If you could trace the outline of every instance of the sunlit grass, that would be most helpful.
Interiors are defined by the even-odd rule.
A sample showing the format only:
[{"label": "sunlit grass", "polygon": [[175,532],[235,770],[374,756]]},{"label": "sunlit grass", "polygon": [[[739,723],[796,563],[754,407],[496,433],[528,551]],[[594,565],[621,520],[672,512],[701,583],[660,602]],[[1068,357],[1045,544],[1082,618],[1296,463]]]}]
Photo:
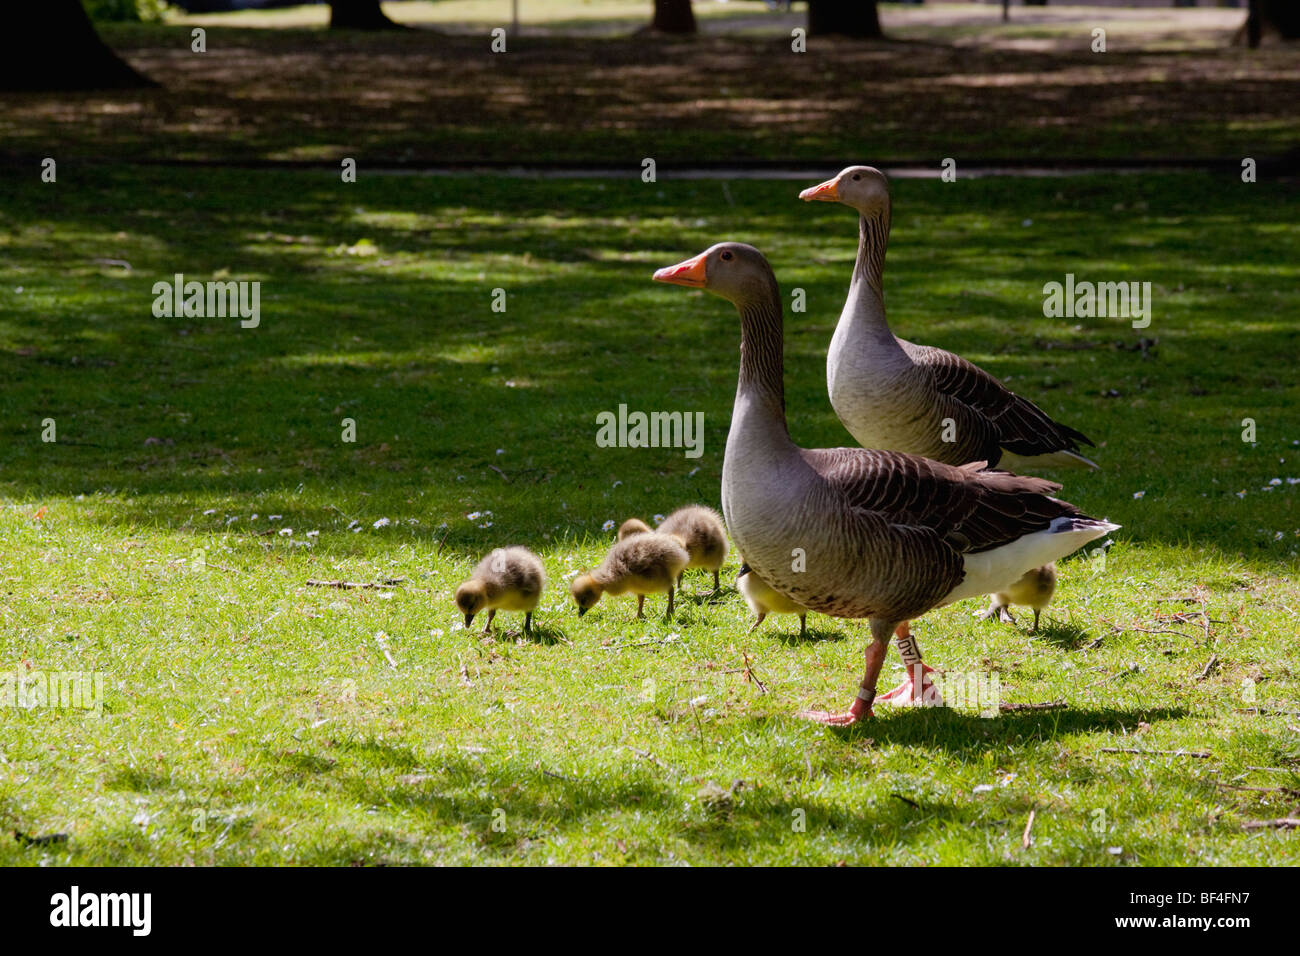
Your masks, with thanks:
[{"label": "sunlit grass", "polygon": [[[890,713],[848,734],[794,720],[797,708],[846,704],[859,673],[864,627],[812,615],[812,641],[797,640],[797,621],[772,617],[752,635],[730,561],[720,601],[696,603],[707,579],[691,575],[674,621],[653,598],[641,623],[628,600],[606,600],[580,621],[566,598],[567,576],[600,560],[611,523],[697,501],[715,505],[736,371],[737,319],[722,300],[652,285],[648,273],[727,237],[753,242],[769,254],[785,289],[804,288],[809,311],[787,316],[787,388],[792,434],[810,447],[849,441],[825,400],[824,355],[852,263],[855,224],[843,208],[798,204],[792,182],[620,181],[366,176],[347,186],[328,173],[82,170],[75,182],[11,184],[0,241],[0,370],[7,394],[0,459],[4,670],[104,672],[105,716],[0,707],[0,823],[28,835],[68,834],[66,844],[0,843],[4,863],[974,863],[1173,864],[1297,862],[1293,837],[1240,827],[1293,809],[1285,793],[1231,789],[1298,786],[1295,645],[1300,599],[1300,400],[1294,367],[1300,263],[1294,187],[1187,175],[897,182],[894,239],[885,280],[898,334],[961,351],[1097,440],[1102,473],[1061,475],[1070,501],[1124,524],[1105,562],[1070,560],[1041,635],[973,619],[974,601],[929,614],[914,626],[929,661],[951,673],[997,674],[1004,701],[1067,705],[985,719],[968,710]],[[450,594],[486,550],[523,542],[542,554],[550,579],[531,641],[505,613],[495,640],[462,629]],[[232,279],[262,279],[262,322],[153,318],[151,284],[179,272],[203,280],[224,269]],[[1042,285],[1066,274],[1154,282],[1153,325],[1042,316]],[[705,412],[705,454],[595,447],[595,414],[618,406]],[[307,580],[397,580],[372,591],[307,587]],[[1037,811],[1031,847],[1020,845],[1030,809]],[[1243,418],[1255,419],[1257,443],[1242,442]],[[493,289],[507,290],[507,311],[491,311]],[[41,442],[44,419],[55,419],[58,442]],[[343,419],[355,421],[357,442],[342,442]]]}]

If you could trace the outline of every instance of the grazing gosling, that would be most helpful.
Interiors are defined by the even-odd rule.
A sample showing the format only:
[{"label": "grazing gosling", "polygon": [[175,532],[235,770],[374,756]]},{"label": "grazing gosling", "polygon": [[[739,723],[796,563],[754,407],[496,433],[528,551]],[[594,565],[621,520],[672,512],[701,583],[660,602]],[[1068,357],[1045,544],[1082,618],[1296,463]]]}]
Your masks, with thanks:
[{"label": "grazing gosling", "polygon": [[[689,554],[688,567],[699,567],[713,572],[714,594],[720,590],[719,571],[726,559],[729,547],[726,531],[721,517],[716,511],[703,506],[691,505],[675,510],[658,525],[657,532],[676,536],[684,543]],[[679,574],[677,584],[680,590],[683,577]]]},{"label": "grazing gosling", "polygon": [[646,595],[667,591],[667,616],[671,617],[674,608],[673,593],[674,583],[689,560],[689,553],[677,537],[654,532],[635,533],[614,545],[598,567],[575,578],[571,585],[571,593],[578,607],[579,618],[596,604],[604,593],[616,596],[629,591],[638,595],[637,618],[644,618],[643,606]]},{"label": "grazing gosling", "polygon": [[477,565],[469,580],[459,586],[455,595],[455,603],[465,616],[465,626],[469,628],[475,615],[486,607],[489,617],[482,633],[488,634],[497,610],[525,611],[523,632],[531,634],[531,614],[538,604],[545,582],[545,573],[541,560],[528,549],[521,547],[508,547],[494,550]]},{"label": "grazing gosling", "polygon": [[650,532],[651,528],[644,522],[637,518],[628,518],[619,528],[617,534],[617,540],[621,541],[631,535]]},{"label": "grazing gosling", "polygon": [[1001,622],[1015,624],[1016,622],[1009,609],[1012,604],[1031,607],[1034,612],[1034,624],[1031,633],[1038,631],[1040,612],[1047,607],[1053,597],[1057,581],[1056,564],[1051,563],[1030,570],[1004,591],[993,594],[991,606],[979,615],[983,620],[997,615]]},{"label": "grazing gosling", "polygon": [[737,587],[749,607],[756,614],[756,620],[749,630],[753,633],[769,613],[794,613],[799,615],[801,627],[799,632],[801,638],[806,636],[806,617],[808,609],[776,591],[754,573],[748,564],[742,563],[737,579]]}]

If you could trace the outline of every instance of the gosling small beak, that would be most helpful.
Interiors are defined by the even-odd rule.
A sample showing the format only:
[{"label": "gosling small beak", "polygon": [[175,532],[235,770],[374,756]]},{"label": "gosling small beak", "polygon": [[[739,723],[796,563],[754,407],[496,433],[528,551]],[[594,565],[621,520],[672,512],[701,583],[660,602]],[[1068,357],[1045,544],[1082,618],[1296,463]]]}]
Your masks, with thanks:
[{"label": "gosling small beak", "polygon": [[578,617],[580,618],[586,613],[588,609],[580,606],[578,609]]},{"label": "gosling small beak", "polygon": [[837,180],[832,179],[815,186],[805,189],[799,194],[799,198],[805,201],[839,201],[839,196],[837,184]]},{"label": "gosling small beak", "polygon": [[654,281],[662,282],[697,288],[705,286],[706,282],[706,255],[704,253],[676,265],[657,270],[652,277]]},{"label": "gosling small beak", "polygon": [[472,622],[474,615],[473,613],[465,613],[465,627],[468,628],[472,625]]}]

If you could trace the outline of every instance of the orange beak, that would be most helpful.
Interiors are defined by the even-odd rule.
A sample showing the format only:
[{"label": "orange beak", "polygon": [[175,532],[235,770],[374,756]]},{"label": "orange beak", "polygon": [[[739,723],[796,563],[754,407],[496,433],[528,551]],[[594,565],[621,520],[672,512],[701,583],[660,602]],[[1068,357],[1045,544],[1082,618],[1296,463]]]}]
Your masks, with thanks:
[{"label": "orange beak", "polygon": [[653,275],[654,281],[676,284],[689,287],[704,287],[706,283],[706,257],[704,253],[678,264],[657,270]]},{"label": "orange beak", "polygon": [[839,197],[837,185],[837,180],[832,179],[804,190],[799,194],[799,198],[806,201],[839,201]]}]

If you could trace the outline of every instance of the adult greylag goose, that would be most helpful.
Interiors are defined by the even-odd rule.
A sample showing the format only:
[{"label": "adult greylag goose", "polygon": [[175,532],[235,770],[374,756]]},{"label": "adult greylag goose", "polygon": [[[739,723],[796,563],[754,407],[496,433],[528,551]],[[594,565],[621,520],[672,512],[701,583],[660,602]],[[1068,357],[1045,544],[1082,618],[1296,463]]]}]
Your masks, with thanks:
[{"label": "adult greylag goose", "polygon": [[489,610],[483,633],[488,633],[497,610],[524,611],[524,633],[531,633],[531,613],[536,608],[545,583],[545,573],[541,560],[526,548],[516,546],[494,550],[477,565],[469,580],[460,585],[455,594],[455,603],[464,615],[466,628],[470,627],[474,616],[483,609]]},{"label": "adult greylag goose", "polygon": [[641,532],[632,534],[616,542],[598,567],[574,578],[571,584],[571,593],[581,618],[606,593],[616,596],[630,591],[638,597],[637,618],[644,618],[644,601],[647,594],[668,592],[666,616],[672,617],[674,607],[673,590],[675,582],[689,560],[689,553],[679,538],[655,532]]},{"label": "adult greylag goose", "polygon": [[783,379],[783,318],[780,291],[768,261],[754,247],[726,241],[680,264],[655,271],[654,280],[707,290],[731,301],[739,310],[741,326],[739,380],[723,463],[722,504],[729,532],[751,568],[775,590],[805,607],[841,618],[868,618],[872,636],[857,697],[845,713],[805,712],[801,715],[826,724],[847,725],[869,716],[885,654],[894,631],[933,608],[976,595],[1000,591],[1030,569],[1060,558],[1118,526],[1083,515],[1068,503],[1050,496],[1061,486],[1048,480],[986,470],[983,460],[956,467],[914,455],[857,448],[803,449],[792,442],[786,424]]},{"label": "adult greylag goose", "polygon": [[831,403],[844,426],[863,447],[903,451],[955,465],[982,460],[995,467],[1018,472],[1057,467],[1099,467],[1079,452],[1080,444],[1094,444],[1080,432],[1055,421],[1033,403],[1013,393],[989,373],[951,352],[898,339],[889,328],[884,307],[882,277],[891,219],[890,193],[885,175],[871,166],[852,166],[830,180],[799,193],[805,201],[835,201],[849,206],[859,212],[859,247],[848,295],[827,353],[827,381]]}]

